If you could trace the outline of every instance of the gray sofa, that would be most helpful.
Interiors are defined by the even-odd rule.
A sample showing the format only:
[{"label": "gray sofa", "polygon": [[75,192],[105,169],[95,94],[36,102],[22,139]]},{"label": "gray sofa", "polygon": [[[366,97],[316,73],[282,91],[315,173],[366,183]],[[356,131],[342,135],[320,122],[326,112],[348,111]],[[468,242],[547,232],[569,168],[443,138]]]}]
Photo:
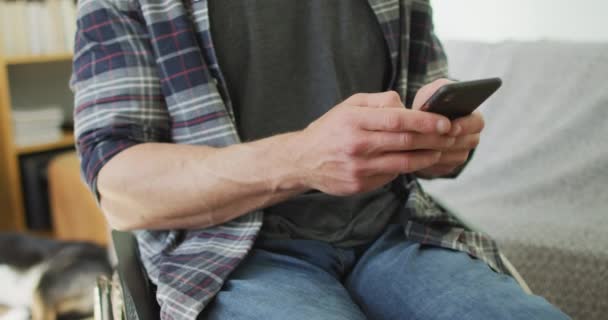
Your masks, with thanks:
[{"label": "gray sofa", "polygon": [[608,319],[608,44],[537,42],[524,43],[512,42],[493,44],[466,42],[445,42],[452,77],[462,80],[498,76],[503,78],[503,88],[480,108],[486,119],[486,128],[474,158],[459,178],[452,180],[441,179],[423,182],[425,189],[468,222],[492,235],[535,293],[543,296],[576,319]]}]

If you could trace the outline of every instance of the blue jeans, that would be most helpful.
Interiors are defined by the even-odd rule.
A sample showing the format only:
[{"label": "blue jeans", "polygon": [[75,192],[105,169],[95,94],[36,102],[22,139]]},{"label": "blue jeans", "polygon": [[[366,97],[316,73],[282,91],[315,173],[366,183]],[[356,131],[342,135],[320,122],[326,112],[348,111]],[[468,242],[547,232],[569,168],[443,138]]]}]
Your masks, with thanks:
[{"label": "blue jeans", "polygon": [[511,277],[493,272],[486,264],[463,253],[446,249],[421,245],[405,239],[401,226],[391,225],[377,240],[365,247],[340,249],[323,242],[308,240],[258,240],[248,258],[235,270],[216,297],[200,317],[204,319],[265,319],[321,320],[341,319],[348,320],[371,319],[455,319],[461,320],[476,319],[569,319],[566,315],[540,297],[526,294]]}]

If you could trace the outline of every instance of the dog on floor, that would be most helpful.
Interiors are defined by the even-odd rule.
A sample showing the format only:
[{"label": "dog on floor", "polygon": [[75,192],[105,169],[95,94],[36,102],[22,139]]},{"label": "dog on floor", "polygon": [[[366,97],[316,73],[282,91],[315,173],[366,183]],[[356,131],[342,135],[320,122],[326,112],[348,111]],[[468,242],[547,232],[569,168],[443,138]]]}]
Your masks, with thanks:
[{"label": "dog on floor", "polygon": [[85,317],[91,317],[93,313],[94,289],[97,277],[102,274],[111,275],[111,268],[106,249],[102,247],[91,243],[58,241],[14,233],[0,233],[0,304],[8,308],[8,312],[0,316],[0,320],[26,320],[81,319]]}]

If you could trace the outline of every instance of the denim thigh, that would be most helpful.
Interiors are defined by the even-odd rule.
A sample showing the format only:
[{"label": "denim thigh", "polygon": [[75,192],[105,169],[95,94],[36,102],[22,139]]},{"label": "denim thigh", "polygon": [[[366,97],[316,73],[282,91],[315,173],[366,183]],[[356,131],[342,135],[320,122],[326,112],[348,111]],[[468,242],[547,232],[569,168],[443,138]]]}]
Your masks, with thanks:
[{"label": "denim thigh", "polygon": [[330,320],[353,320],[366,319],[359,308],[353,301],[339,279],[345,264],[340,255],[332,246],[318,241],[298,240],[258,241],[250,254],[231,275],[215,298],[198,319],[260,319],[271,320],[275,319]]},{"label": "denim thigh", "polygon": [[390,226],[387,230],[361,257],[345,281],[345,286],[369,319],[422,319],[429,320],[452,319],[466,320],[473,319],[568,319],[568,317],[541,297],[526,294],[512,277],[494,272],[482,261],[472,258],[468,254],[443,248],[425,246],[406,240],[403,231],[403,226]]}]

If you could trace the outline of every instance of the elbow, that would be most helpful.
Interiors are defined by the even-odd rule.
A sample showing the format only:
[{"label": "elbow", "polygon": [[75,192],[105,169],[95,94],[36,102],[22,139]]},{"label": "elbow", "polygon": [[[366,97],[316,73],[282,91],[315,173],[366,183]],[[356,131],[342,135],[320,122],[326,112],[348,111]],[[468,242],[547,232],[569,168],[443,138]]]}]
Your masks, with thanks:
[{"label": "elbow", "polygon": [[112,179],[101,179],[101,175],[98,181],[99,203],[101,209],[109,226],[113,229],[120,231],[131,231],[145,229],[158,229],[163,227],[162,221],[167,215],[163,207],[154,206],[148,201],[127,190],[115,181],[108,181]]},{"label": "elbow", "polygon": [[[113,199],[110,197],[101,197],[100,205],[108,224],[112,229],[120,231],[151,230],[161,230],[191,228],[192,226],[203,227],[208,225],[205,223],[201,223],[200,218],[192,216],[172,216],[171,213],[159,208],[152,208],[136,201],[124,201],[124,199]],[[209,216],[202,213],[202,217]]]},{"label": "elbow", "polygon": [[132,231],[144,228],[143,224],[130,217],[131,213],[126,210],[121,210],[109,200],[103,198],[100,202],[100,206],[107,222],[110,227],[115,230],[122,231]]},{"label": "elbow", "polygon": [[125,190],[114,183],[111,183],[110,179],[102,179],[100,175],[98,182],[99,205],[109,226],[113,229],[120,231],[131,231],[148,228],[150,227],[150,215],[154,212],[137,201]]},{"label": "elbow", "polygon": [[104,206],[103,201],[101,207],[108,224],[112,229],[119,231],[133,231],[147,229],[152,229],[156,230],[161,229],[165,229],[165,227],[161,221],[158,221],[141,213],[143,211],[128,209],[121,209],[107,205],[107,201]]},{"label": "elbow", "polygon": [[126,232],[127,231],[134,231],[140,229],[135,224],[123,221],[119,220],[121,219],[116,219],[106,214],[106,219],[110,228],[114,230]]},{"label": "elbow", "polygon": [[196,214],[175,214],[175,212],[156,211],[149,209],[144,209],[138,206],[131,206],[111,201],[102,199],[100,203],[101,207],[109,226],[114,230],[123,231],[148,230],[192,229],[202,229],[214,226],[226,222],[226,219],[217,219],[213,213],[205,212],[199,212]]},{"label": "elbow", "polygon": [[110,218],[106,216],[107,218],[108,223],[111,229],[124,232],[130,231],[134,231],[138,229],[135,225],[127,223]]},{"label": "elbow", "polygon": [[[173,217],[166,215],[155,216],[149,214],[141,214],[144,211],[124,209],[110,209],[111,206],[106,203],[105,207],[102,203],[102,210],[109,225],[112,229],[120,231],[153,230],[186,229],[198,229],[212,227],[219,223],[212,218],[213,214],[203,213],[195,215],[189,215]],[[221,221],[221,223],[226,221]]]},{"label": "elbow", "polygon": [[123,170],[122,166],[113,159],[103,166],[99,172],[96,183],[100,207],[108,224],[112,229],[120,231],[131,231],[142,228],[142,223],[138,217],[141,217],[140,210],[134,206],[128,191],[124,188],[129,177],[126,173],[130,171]]}]

